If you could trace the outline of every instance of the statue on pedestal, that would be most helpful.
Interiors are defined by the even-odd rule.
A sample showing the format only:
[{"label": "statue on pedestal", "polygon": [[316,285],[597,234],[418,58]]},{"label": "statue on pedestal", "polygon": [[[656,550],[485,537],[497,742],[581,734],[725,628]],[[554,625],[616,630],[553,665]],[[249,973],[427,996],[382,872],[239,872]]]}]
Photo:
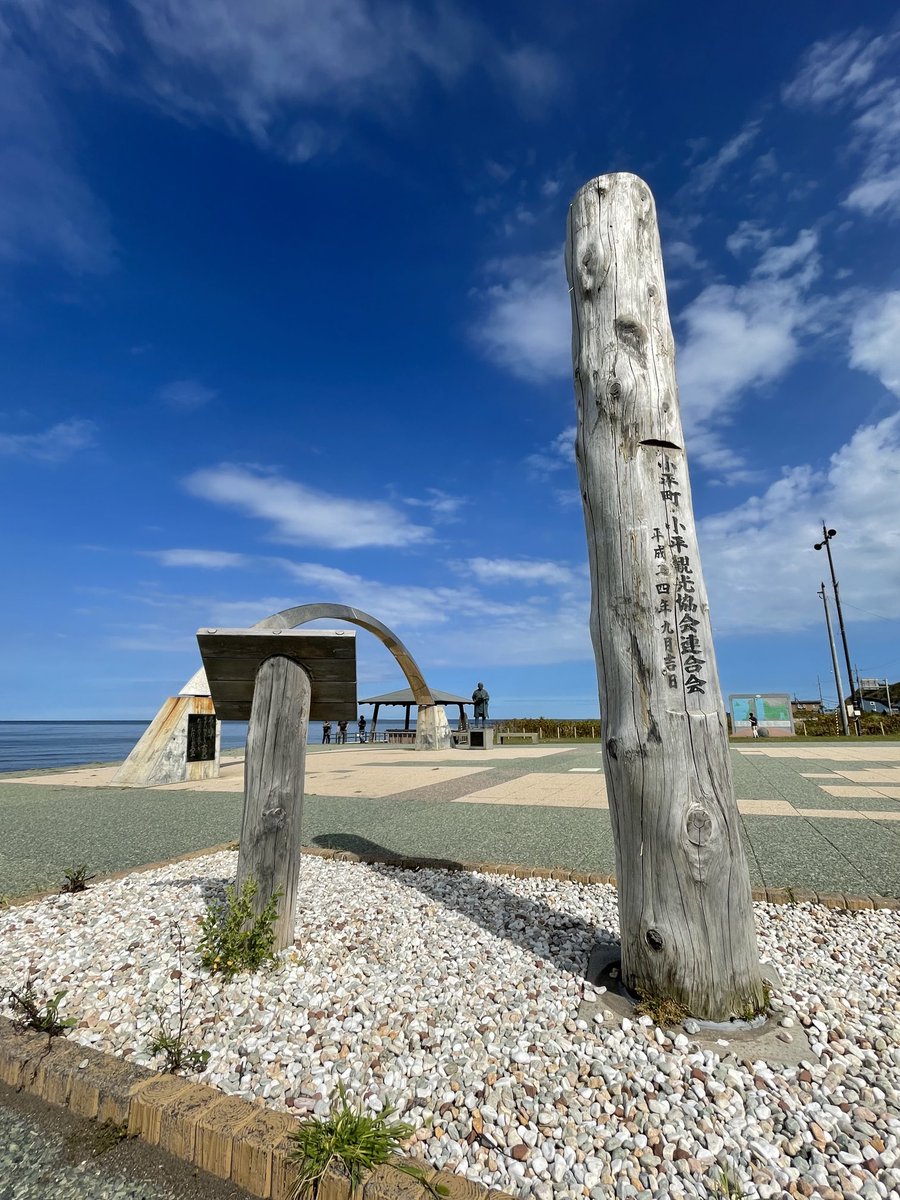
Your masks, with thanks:
[{"label": "statue on pedestal", "polygon": [[488,717],[488,705],[490,697],[482,682],[478,682],[476,689],[472,695],[472,699],[474,706],[474,720],[482,720],[482,725]]}]

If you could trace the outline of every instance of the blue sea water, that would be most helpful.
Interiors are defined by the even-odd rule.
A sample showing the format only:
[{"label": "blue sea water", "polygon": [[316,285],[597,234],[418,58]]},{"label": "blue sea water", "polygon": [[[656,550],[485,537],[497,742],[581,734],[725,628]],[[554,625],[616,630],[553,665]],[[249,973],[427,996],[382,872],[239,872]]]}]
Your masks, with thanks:
[{"label": "blue sea water", "polygon": [[[0,773],[39,769],[48,769],[92,763],[121,761],[128,755],[148,726],[148,721],[0,721]],[[243,747],[246,742],[247,722],[223,722],[221,736],[221,750],[225,752]],[[322,742],[322,726],[320,721],[310,721],[308,740],[311,746]],[[379,720],[379,733],[389,727],[402,727],[402,723]],[[350,724],[349,733],[355,734],[355,724]],[[338,730],[333,722],[332,739]]]}]

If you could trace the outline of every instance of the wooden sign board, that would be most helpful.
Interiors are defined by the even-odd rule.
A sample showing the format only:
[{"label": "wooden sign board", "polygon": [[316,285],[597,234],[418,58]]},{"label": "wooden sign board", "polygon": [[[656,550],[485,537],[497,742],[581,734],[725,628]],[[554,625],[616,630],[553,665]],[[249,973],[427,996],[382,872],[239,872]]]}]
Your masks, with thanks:
[{"label": "wooden sign board", "polygon": [[310,720],[355,720],[357,715],[356,639],[354,631],[314,631],[231,629],[207,629],[198,630],[197,637],[217,718],[221,720],[250,720],[256,674],[262,662],[273,656],[287,657],[301,666],[309,675],[312,685]]}]

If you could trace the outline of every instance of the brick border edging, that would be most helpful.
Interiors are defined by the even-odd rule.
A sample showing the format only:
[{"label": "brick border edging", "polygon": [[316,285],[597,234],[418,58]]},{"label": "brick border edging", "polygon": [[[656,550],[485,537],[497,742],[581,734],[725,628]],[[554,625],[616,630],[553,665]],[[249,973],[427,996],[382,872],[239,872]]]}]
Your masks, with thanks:
[{"label": "brick border edging", "polygon": [[[358,854],[354,852],[317,847],[302,847],[302,855],[349,862],[400,867],[409,870],[433,869],[506,875],[521,878],[543,878],[587,884],[617,886],[616,876],[610,874],[555,868],[533,867],[520,864],[496,863],[388,854]],[[888,897],[876,894],[823,893],[797,888],[752,889],[752,901],[783,905],[807,903],[817,904],[833,909],[856,911],[871,909],[900,910],[900,897]],[[174,856],[168,859],[95,876],[94,883],[120,880],[134,874],[158,869],[178,863],[238,848],[238,842],[232,841]],[[6,907],[11,908],[39,901],[59,894],[59,889],[32,893],[7,899]]]},{"label": "brick border edging", "polygon": [[[127,1127],[127,1133],[221,1179],[228,1180],[263,1200],[290,1200],[296,1174],[289,1157],[292,1146],[291,1133],[300,1124],[296,1117],[177,1075],[166,1075],[65,1039],[17,1029],[11,1020],[0,1016],[0,1080],[17,1091],[25,1091],[50,1104],[63,1107],[79,1117]],[[419,1182],[387,1164],[372,1171],[352,1197],[348,1178],[339,1169],[330,1169],[319,1184],[318,1200],[424,1200],[432,1194]],[[435,1171],[417,1162],[430,1182],[447,1186],[448,1200],[513,1200],[505,1192],[490,1190],[459,1175]]]}]

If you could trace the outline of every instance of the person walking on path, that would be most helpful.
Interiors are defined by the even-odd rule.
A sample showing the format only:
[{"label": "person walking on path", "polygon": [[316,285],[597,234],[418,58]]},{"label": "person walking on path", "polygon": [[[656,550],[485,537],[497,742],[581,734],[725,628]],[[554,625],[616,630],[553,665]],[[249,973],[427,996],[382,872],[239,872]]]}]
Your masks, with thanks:
[{"label": "person walking on path", "polygon": [[366,743],[366,720],[365,715],[361,714],[358,720],[359,742]]},{"label": "person walking on path", "polygon": [[754,711],[750,711],[749,720],[751,728],[752,738],[759,738],[758,719]]},{"label": "person walking on path", "polygon": [[337,740],[338,744],[346,744],[347,738],[347,727],[348,723],[346,720],[338,721],[338,733]]},{"label": "person walking on path", "polygon": [[330,720],[323,723],[322,736],[322,744],[330,744],[331,740],[331,732],[332,728]]}]

